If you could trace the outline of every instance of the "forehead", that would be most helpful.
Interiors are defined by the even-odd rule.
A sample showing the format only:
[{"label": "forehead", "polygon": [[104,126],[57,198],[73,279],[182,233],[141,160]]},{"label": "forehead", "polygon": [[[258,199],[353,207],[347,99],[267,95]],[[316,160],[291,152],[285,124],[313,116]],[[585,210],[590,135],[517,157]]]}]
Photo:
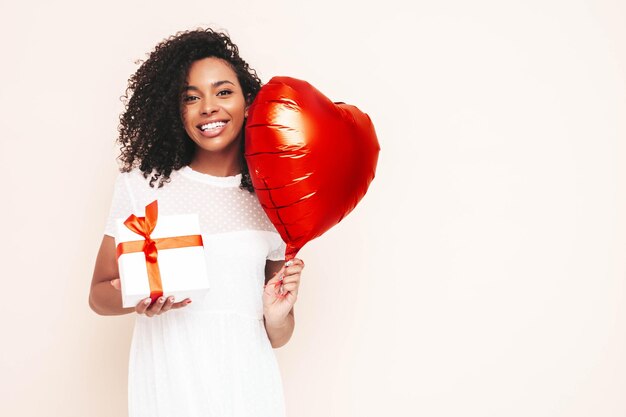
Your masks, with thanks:
[{"label": "forehead", "polygon": [[198,86],[213,83],[219,81],[227,80],[237,85],[239,85],[236,74],[229,63],[221,59],[213,57],[209,57],[195,61],[190,65],[187,77],[187,84]]}]

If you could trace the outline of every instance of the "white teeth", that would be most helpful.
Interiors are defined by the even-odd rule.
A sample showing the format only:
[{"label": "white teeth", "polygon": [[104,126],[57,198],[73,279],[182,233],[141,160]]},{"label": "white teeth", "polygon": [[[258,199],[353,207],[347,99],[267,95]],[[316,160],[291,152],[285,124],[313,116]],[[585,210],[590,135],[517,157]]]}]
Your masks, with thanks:
[{"label": "white teeth", "polygon": [[205,131],[206,130],[218,128],[223,126],[227,123],[226,122],[220,121],[216,122],[214,122],[206,124],[201,126],[201,130]]}]

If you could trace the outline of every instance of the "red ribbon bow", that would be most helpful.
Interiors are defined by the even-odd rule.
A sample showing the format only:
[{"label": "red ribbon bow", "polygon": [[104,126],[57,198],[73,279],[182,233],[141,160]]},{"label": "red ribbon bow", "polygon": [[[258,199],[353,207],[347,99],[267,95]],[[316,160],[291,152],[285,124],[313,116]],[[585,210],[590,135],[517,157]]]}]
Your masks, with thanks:
[{"label": "red ribbon bow", "polygon": [[158,215],[158,204],[156,200],[146,206],[146,213],[145,217],[138,217],[132,214],[125,220],[124,225],[130,230],[144,238],[143,240],[122,242],[117,245],[116,252],[118,259],[122,254],[144,252],[149,281],[150,293],[150,297],[153,303],[158,298],[163,295],[162,283],[158,263],[158,250],[199,246],[203,246],[202,235],[190,235],[152,239],[151,235],[157,223]]}]

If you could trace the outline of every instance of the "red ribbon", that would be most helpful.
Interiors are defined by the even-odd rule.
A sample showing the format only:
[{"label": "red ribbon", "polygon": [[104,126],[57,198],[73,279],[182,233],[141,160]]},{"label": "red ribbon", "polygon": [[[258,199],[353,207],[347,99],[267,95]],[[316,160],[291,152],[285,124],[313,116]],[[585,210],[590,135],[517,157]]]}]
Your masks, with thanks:
[{"label": "red ribbon", "polygon": [[281,292],[281,289],[280,289],[283,284],[283,282],[284,276],[281,276],[278,281],[277,281],[273,284],[275,293],[275,296],[280,299],[284,298],[287,296],[288,292],[283,290],[285,292]]},{"label": "red ribbon", "polygon": [[202,235],[191,235],[151,239],[151,235],[157,223],[158,215],[158,204],[156,200],[146,206],[146,217],[138,217],[132,214],[125,220],[124,225],[133,232],[145,238],[144,239],[135,241],[122,242],[117,245],[116,252],[118,259],[122,254],[144,252],[149,281],[150,293],[150,297],[153,303],[158,298],[163,295],[162,283],[158,263],[158,250],[199,246],[203,246]]}]

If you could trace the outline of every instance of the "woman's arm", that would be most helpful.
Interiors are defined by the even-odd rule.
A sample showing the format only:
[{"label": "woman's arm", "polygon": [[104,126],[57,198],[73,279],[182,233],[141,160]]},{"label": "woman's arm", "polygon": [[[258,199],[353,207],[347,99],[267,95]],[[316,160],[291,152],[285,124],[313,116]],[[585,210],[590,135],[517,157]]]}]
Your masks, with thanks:
[{"label": "woman's arm", "polygon": [[[266,274],[266,284],[263,295],[264,315],[264,321],[267,334],[273,348],[277,348],[286,344],[292,336],[295,325],[294,311],[293,307],[297,297],[298,290],[300,279],[300,274],[304,266],[303,262],[298,259],[294,259],[292,265],[286,267],[283,261],[267,261],[265,270]],[[285,297],[278,297],[274,288],[274,283],[278,281],[282,273],[284,275],[282,287],[285,292]]]},{"label": "woman's arm", "polygon": [[103,315],[119,315],[131,313],[135,311],[134,307],[126,308],[122,308],[122,301],[121,292],[112,285],[112,280],[118,279],[119,275],[115,251],[115,241],[113,237],[105,235],[103,239],[96,259],[89,297],[89,304],[92,310],[98,314]]},{"label": "woman's arm", "polygon": [[118,266],[116,256],[115,241],[113,237],[104,235],[96,260],[89,298],[89,304],[93,311],[101,315],[121,315],[135,312],[139,314],[144,314],[149,317],[162,314],[172,309],[176,309],[184,307],[191,303],[190,299],[186,298],[180,302],[175,302],[174,297],[161,297],[151,304],[151,299],[148,297],[140,301],[135,307],[123,308],[120,287]]},{"label": "woman's arm", "polygon": [[269,339],[271,343],[272,348],[278,348],[284,346],[290,339],[293,333],[295,325],[295,319],[293,313],[293,307],[285,320],[284,320],[283,324],[269,324],[264,317],[264,322],[267,334]]}]

